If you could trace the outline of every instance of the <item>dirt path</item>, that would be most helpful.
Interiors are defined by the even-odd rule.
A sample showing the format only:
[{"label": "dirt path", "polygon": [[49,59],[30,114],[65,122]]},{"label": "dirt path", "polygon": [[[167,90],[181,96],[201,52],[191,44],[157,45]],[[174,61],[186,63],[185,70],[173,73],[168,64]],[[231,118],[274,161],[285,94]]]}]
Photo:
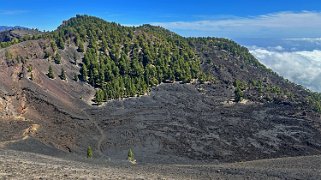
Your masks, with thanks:
[{"label": "dirt path", "polygon": [[97,144],[96,147],[100,156],[103,157],[105,156],[102,151],[102,144],[106,138],[106,135],[103,130],[93,118],[89,115],[88,114],[85,110],[86,109],[82,109],[83,114],[93,123],[99,132],[101,136],[100,137],[98,141],[97,140]]}]

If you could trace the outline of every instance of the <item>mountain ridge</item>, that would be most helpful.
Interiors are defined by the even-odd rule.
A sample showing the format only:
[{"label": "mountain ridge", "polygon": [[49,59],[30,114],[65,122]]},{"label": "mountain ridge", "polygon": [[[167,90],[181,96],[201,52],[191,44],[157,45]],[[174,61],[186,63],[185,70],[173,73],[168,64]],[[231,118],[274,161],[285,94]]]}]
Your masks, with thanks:
[{"label": "mountain ridge", "polygon": [[[129,148],[133,149],[139,162],[170,163],[219,162],[230,162],[277,157],[320,154],[321,148],[320,115],[313,108],[320,105],[317,97],[311,101],[311,93],[296,85],[285,80],[261,64],[243,47],[230,40],[215,38],[184,38],[165,29],[148,25],[137,27],[123,27],[115,23],[108,23],[101,19],[88,16],[77,16],[65,22],[55,31],[42,34],[35,38],[16,41],[0,49],[1,83],[0,96],[0,122],[5,133],[0,133],[1,141],[15,141],[5,147],[25,151],[35,151],[51,155],[62,153],[70,153],[82,156],[88,146],[93,147],[95,158],[102,158],[99,154],[118,160],[124,159]],[[54,77],[49,76],[49,66]],[[36,142],[40,143],[44,146],[39,147]],[[193,68],[197,68],[193,76]]]},{"label": "mountain ridge", "polygon": [[0,26],[0,32],[3,31],[11,29],[13,27],[5,26]]},{"label": "mountain ridge", "polygon": [[24,30],[28,30],[31,29],[26,27],[20,26],[0,26],[0,32],[3,31],[13,30],[18,29]]}]

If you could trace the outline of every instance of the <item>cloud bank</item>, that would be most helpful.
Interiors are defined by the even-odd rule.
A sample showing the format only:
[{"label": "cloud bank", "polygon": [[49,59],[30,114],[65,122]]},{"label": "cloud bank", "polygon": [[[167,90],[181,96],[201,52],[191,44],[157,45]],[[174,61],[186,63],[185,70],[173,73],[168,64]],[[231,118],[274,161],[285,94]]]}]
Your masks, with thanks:
[{"label": "cloud bank", "polygon": [[305,51],[298,51],[290,52],[282,51],[271,48],[263,48],[254,46],[249,48],[251,53],[265,65],[284,77],[295,83],[300,84],[306,87],[311,90],[321,92],[321,50]]},{"label": "cloud bank", "polygon": [[150,24],[161,26],[172,30],[181,33],[186,36],[201,36],[205,34],[209,36],[214,36],[236,38],[240,37],[244,38],[273,37],[291,38],[306,37],[318,37],[321,33],[321,12],[301,11],[303,12],[282,12],[263,15],[248,17],[230,17],[226,19],[212,19],[196,21],[188,21],[166,22],[156,22]]}]

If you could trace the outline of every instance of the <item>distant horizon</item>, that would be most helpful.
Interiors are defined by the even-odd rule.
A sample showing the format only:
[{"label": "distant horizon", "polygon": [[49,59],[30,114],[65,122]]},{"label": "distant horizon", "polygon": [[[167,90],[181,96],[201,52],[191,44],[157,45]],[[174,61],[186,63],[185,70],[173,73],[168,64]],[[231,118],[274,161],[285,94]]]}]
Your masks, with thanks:
[{"label": "distant horizon", "polygon": [[126,1],[111,1],[95,0],[88,2],[81,2],[74,0],[67,1],[59,0],[53,2],[49,1],[31,0],[17,3],[10,1],[2,2],[0,9],[1,26],[22,26],[30,28],[36,28],[42,31],[51,31],[56,29],[63,21],[80,14],[84,14],[101,18],[109,22],[115,22],[126,26],[148,24],[155,25],[159,25],[177,33],[185,37],[221,37],[233,39],[238,38],[316,38],[320,36],[321,32],[321,2],[314,0],[307,0],[303,3],[298,0],[271,0],[267,2],[254,0],[243,0],[236,2],[232,0],[221,1],[213,0],[206,0],[196,3],[192,0],[187,0],[182,3],[177,1],[163,0],[148,1],[144,0],[138,2]]}]

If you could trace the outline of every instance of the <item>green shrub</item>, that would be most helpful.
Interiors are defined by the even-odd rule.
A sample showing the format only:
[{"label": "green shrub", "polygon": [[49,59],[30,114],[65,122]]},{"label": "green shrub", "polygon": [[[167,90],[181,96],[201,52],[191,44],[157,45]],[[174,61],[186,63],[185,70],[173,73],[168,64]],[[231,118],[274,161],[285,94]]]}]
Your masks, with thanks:
[{"label": "green shrub", "polygon": [[132,162],[134,162],[135,161],[134,154],[131,148],[130,148],[128,152],[128,160]]},{"label": "green shrub", "polygon": [[33,69],[32,65],[29,65],[27,68],[27,72],[29,72],[29,73],[33,71]]},{"label": "green shrub", "polygon": [[92,150],[91,146],[88,146],[87,151],[87,158],[92,158],[93,154],[93,150]]},{"label": "green shrub", "polygon": [[243,92],[242,91],[238,86],[235,91],[235,102],[239,102],[243,100],[244,96]]},{"label": "green shrub", "polygon": [[56,64],[61,64],[61,55],[58,53],[56,53],[54,60]]}]

